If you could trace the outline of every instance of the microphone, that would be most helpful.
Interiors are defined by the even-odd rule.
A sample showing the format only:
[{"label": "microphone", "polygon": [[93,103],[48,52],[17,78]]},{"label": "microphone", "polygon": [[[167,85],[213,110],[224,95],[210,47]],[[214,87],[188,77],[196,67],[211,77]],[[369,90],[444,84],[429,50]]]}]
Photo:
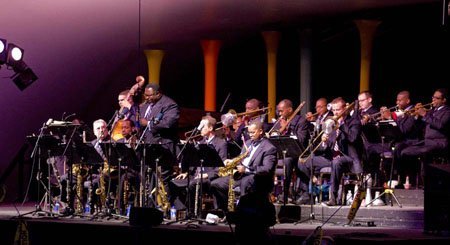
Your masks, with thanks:
[{"label": "microphone", "polygon": [[54,120],[51,118],[49,118],[45,124],[45,126],[48,126],[52,124]]},{"label": "microphone", "polygon": [[204,126],[206,126],[206,120],[201,120],[200,124],[197,126],[196,131],[201,131]]},{"label": "microphone", "polygon": [[157,124],[162,120],[163,114],[161,111],[159,114],[158,113],[154,119],[154,124]]},{"label": "microphone", "polygon": [[68,115],[65,117],[63,117],[62,121],[67,121],[67,118],[68,120],[71,116],[72,117],[76,115],[76,113],[71,113],[73,114]]},{"label": "microphone", "polygon": [[124,107],[121,111],[120,113],[119,111],[119,116],[118,114],[119,119],[124,119],[126,115],[130,110],[126,107]]}]

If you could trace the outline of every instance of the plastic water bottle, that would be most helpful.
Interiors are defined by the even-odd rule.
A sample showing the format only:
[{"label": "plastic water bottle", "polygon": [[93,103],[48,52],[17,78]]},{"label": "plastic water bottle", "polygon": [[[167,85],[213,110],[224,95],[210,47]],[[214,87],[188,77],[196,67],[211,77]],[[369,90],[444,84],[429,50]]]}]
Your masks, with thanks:
[{"label": "plastic water bottle", "polygon": [[176,210],[174,206],[172,206],[170,210],[170,219],[172,220],[176,220]]},{"label": "plastic water bottle", "polygon": [[53,212],[55,213],[59,213],[60,206],[59,202],[56,202],[53,208]]},{"label": "plastic water bottle", "polygon": [[126,209],[126,216],[129,217],[130,216],[131,204],[129,204]]},{"label": "plastic water bottle", "polygon": [[84,213],[88,215],[90,215],[91,211],[91,209],[89,203],[86,203],[84,210]]},{"label": "plastic water bottle", "polygon": [[353,196],[351,190],[348,190],[348,192],[346,196],[346,203],[347,205],[351,205],[353,201]]}]

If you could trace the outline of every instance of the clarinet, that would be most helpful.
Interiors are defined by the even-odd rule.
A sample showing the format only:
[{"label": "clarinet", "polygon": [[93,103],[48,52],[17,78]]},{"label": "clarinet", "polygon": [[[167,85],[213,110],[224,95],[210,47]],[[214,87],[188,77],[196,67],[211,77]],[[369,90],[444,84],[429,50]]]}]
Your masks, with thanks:
[{"label": "clarinet", "polygon": [[198,201],[199,197],[200,183],[200,178],[198,178],[196,183],[195,196],[194,213],[197,218],[198,216],[198,204],[199,206]]}]

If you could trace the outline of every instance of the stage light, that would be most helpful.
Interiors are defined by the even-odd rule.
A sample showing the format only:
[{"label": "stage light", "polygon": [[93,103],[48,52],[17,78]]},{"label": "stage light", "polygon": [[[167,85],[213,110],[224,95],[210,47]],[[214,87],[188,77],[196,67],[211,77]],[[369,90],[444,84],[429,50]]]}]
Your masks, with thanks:
[{"label": "stage light", "polygon": [[14,82],[18,88],[22,91],[29,86],[35,81],[38,79],[38,78],[32,70],[31,68],[27,67],[25,70],[19,73],[17,73],[13,79]]},{"label": "stage light", "polygon": [[13,67],[19,62],[22,61],[23,57],[24,50],[16,45],[12,43],[9,43],[7,47],[7,53],[6,64]]},{"label": "stage light", "polygon": [[0,39],[0,65],[4,64],[6,61],[7,53],[6,48],[7,50],[7,44],[5,39]]}]

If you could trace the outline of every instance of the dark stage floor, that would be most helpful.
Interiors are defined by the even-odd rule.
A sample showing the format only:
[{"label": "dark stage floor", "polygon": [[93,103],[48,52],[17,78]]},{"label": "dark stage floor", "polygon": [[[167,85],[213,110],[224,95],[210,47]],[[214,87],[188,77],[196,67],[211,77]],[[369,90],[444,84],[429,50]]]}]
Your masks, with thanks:
[{"label": "dark stage floor", "polygon": [[[17,237],[18,224],[25,220],[30,244],[110,244],[154,244],[164,242],[164,244],[202,244],[206,242],[216,244],[235,244],[234,231],[234,226],[221,223],[214,225],[196,221],[171,223],[167,221],[151,228],[147,227],[131,226],[126,218],[99,218],[71,216],[67,217],[52,217],[40,212],[19,217],[19,214],[35,211],[34,203],[28,203],[23,206],[19,205],[15,207],[10,203],[2,203],[0,207],[0,230],[1,244],[13,244]],[[450,240],[447,229],[439,234],[432,232],[424,232],[424,217],[423,198],[419,199],[423,190],[398,192],[397,196],[404,206],[400,208],[397,204],[372,207],[362,207],[358,210],[352,223],[347,226],[348,220],[349,206],[324,207],[320,205],[301,205],[301,220],[296,223],[279,223],[270,228],[275,244],[301,244],[318,226],[322,226],[323,234],[322,244],[405,244],[413,241],[421,243],[431,242],[441,244],[449,244]],[[323,222],[333,216],[325,225]],[[314,219],[310,218],[313,210]],[[277,204],[277,211],[281,206]],[[293,217],[291,213],[287,217]],[[293,205],[288,206],[295,209]]]}]

